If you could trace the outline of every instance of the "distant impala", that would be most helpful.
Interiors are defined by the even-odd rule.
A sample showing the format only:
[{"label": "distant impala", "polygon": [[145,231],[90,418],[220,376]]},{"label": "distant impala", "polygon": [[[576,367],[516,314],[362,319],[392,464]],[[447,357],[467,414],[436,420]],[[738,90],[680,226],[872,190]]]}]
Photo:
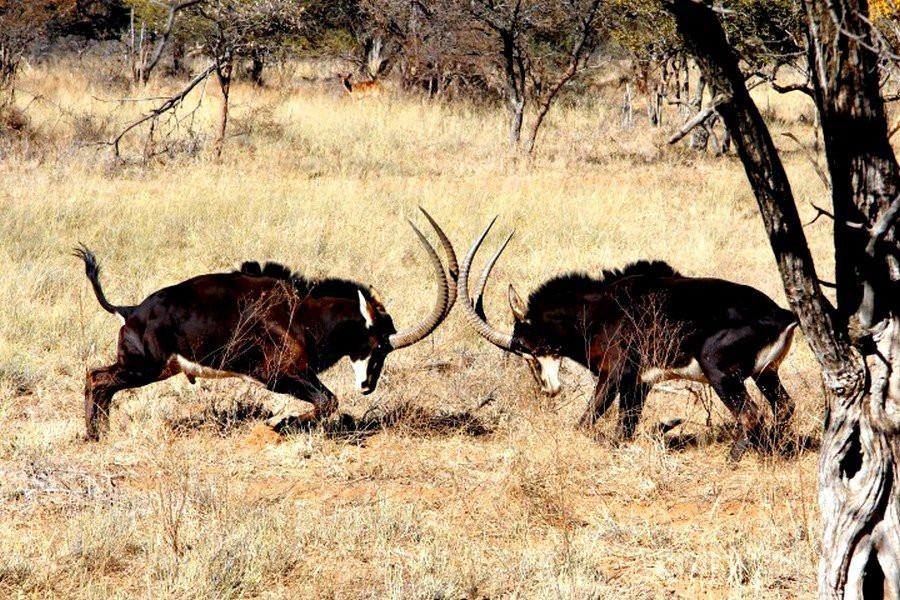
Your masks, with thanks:
[{"label": "distant impala", "polygon": [[355,83],[349,82],[353,74],[348,73],[344,74],[337,74],[342,83],[344,88],[351,97],[355,99],[360,99],[366,97],[376,97],[381,95],[383,87],[380,81],[374,79]]},{"label": "distant impala", "polygon": [[751,376],[771,406],[780,432],[786,427],[793,412],[794,403],[781,384],[777,369],[789,350],[797,323],[795,316],[752,287],[719,279],[683,277],[664,262],[637,262],[620,270],[604,271],[598,279],[580,274],[565,275],[548,280],[524,303],[510,284],[508,301],[516,322],[512,333],[499,332],[486,321],[481,298],[491,270],[510,239],[511,234],[487,264],[476,286],[474,300],[470,300],[468,282],[472,262],[493,221],[471,248],[461,267],[459,283],[464,315],[477,332],[496,346],[524,357],[544,392],[554,396],[560,389],[558,374],[561,360],[565,356],[590,369],[598,378],[593,397],[579,424],[591,428],[619,395],[620,425],[625,439],[632,438],[648,392],[653,383],[671,379],[686,379],[710,384],[741,426],[741,433],[730,450],[730,460],[738,461],[751,441],[761,434],[762,415],[747,393],[744,380]]},{"label": "distant impala", "polygon": [[115,306],[106,299],[99,280],[100,268],[92,252],[83,246],[74,253],[84,261],[86,274],[103,309],[122,318],[116,361],[111,365],[88,372],[85,388],[85,416],[88,439],[98,439],[107,429],[112,396],[120,390],[139,387],[183,373],[193,382],[196,377],[214,378],[236,376],[256,380],[272,392],[289,394],[313,405],[312,419],[325,418],[336,410],[338,400],[316,376],[346,355],[350,359],[358,390],[367,395],[375,389],[387,354],[425,339],[446,317],[455,299],[457,265],[454,250],[440,227],[425,213],[438,235],[448,260],[449,281],[438,255],[419,230],[412,226],[427,252],[438,280],[436,302],[430,315],[420,323],[398,332],[374,288],[341,279],[310,280],[275,263],[244,262],[239,271],[201,275],[155,292],[136,306]]}]

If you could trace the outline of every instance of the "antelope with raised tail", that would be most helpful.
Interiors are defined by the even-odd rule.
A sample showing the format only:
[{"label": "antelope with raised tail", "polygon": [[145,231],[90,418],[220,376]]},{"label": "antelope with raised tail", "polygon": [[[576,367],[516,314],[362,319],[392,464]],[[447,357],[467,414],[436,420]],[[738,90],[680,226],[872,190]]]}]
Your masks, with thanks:
[{"label": "antelope with raised tail", "polygon": [[343,279],[308,279],[279,264],[246,262],[235,272],[204,274],[156,291],[136,306],[118,306],[108,302],[99,280],[100,268],[93,253],[83,246],[76,250],[102,309],[121,317],[116,360],[111,365],[88,371],[85,387],[85,419],[88,438],[96,440],[107,431],[111,401],[117,392],[158,382],[183,372],[192,383],[195,378],[243,377],[261,383],[272,392],[288,394],[313,405],[310,420],[324,419],[337,409],[336,397],[317,377],[344,356],[350,359],[357,390],[367,395],[375,390],[387,354],[425,339],[447,316],[455,300],[458,266],[451,242],[430,215],[422,210],[439,238],[448,263],[446,272],[438,255],[422,233],[409,221],[427,254],[437,280],[435,304],[423,321],[399,331],[374,288]]}]

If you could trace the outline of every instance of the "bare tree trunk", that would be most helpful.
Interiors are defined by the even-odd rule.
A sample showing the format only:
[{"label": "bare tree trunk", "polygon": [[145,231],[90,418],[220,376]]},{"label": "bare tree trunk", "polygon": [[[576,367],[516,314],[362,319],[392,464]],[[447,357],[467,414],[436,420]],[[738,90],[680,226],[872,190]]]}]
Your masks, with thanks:
[{"label": "bare tree trunk", "polygon": [[[705,150],[708,144],[709,132],[707,128],[701,124],[693,130],[691,137],[690,144],[690,149],[701,151]],[[697,114],[702,109],[702,101],[706,86],[706,81],[701,73],[695,95],[691,102],[691,104]]]},{"label": "bare tree trunk", "polygon": [[734,140],[759,205],[791,306],[823,371],[827,403],[819,472],[819,502],[823,518],[823,553],[820,564],[819,595],[821,599],[900,597],[900,362],[900,285],[896,223],[900,208],[897,162],[886,138],[887,127],[878,85],[877,58],[864,12],[855,0],[803,0],[808,16],[811,62],[831,175],[835,222],[835,251],[838,298],[837,311],[822,294],[784,170],[765,125],[747,91],[734,54],[713,11],[699,0],[673,0],[667,5],[676,18],[678,31],[695,53],[713,91],[721,115]]},{"label": "bare tree trunk", "polygon": [[223,98],[221,108],[219,126],[217,136],[214,145],[214,153],[216,158],[220,158],[223,150],[229,113],[229,98],[233,64],[231,58],[227,58],[218,64],[216,69]]},{"label": "bare tree trunk", "polygon": [[900,413],[900,324],[898,318],[900,295],[900,254],[896,226],[900,203],[900,170],[887,136],[888,125],[880,92],[878,60],[864,5],[854,0],[803,0],[809,24],[810,60],[816,100],[820,110],[823,137],[832,180],[838,313],[850,322],[850,334],[865,355],[865,375],[858,385],[829,402],[819,470],[819,501],[823,516],[823,555],[820,563],[819,588],[820,598],[859,597],[900,597]]},{"label": "bare tree trunk", "polygon": [[677,71],[678,78],[676,82],[677,88],[676,99],[677,97],[679,108],[679,116],[683,122],[689,117],[690,112],[690,108],[686,103],[690,101],[690,70],[687,55],[682,52],[677,65]]},{"label": "bare tree trunk", "polygon": [[130,50],[133,56],[133,67],[134,81],[143,85],[148,82],[151,74],[160,61],[164,48],[170,37],[175,23],[177,12],[198,4],[203,0],[183,0],[169,5],[167,17],[162,29],[159,33],[152,54],[146,46],[150,43],[147,39],[145,24],[141,22],[139,38],[135,40],[134,29],[135,25],[134,16],[134,9],[131,10],[130,33]]},{"label": "bare tree trunk", "polygon": [[521,131],[523,122],[524,108],[524,100],[519,100],[515,101],[511,101],[509,108],[510,113],[509,132],[509,144],[514,147],[518,146],[521,135]]},{"label": "bare tree trunk", "polygon": [[509,115],[509,144],[514,147],[518,146],[521,135],[525,102],[524,90],[525,78],[525,72],[524,65],[520,56],[517,57],[515,34],[509,30],[500,32],[503,42],[504,69],[506,78],[507,96],[507,103]]},{"label": "bare tree trunk", "polygon": [[184,68],[185,45],[183,40],[177,38],[173,40],[172,49],[172,75],[178,75],[184,72]]},{"label": "bare tree trunk", "polygon": [[725,125],[723,131],[723,135],[721,144],[719,148],[720,154],[727,154],[729,151],[731,146],[732,138],[730,131]]},{"label": "bare tree trunk", "polygon": [[900,318],[895,316],[883,323],[884,328],[872,336],[875,353],[868,355],[851,388],[837,387],[828,399],[826,422],[819,462],[819,505],[823,519],[823,538],[819,574],[819,599],[863,598],[900,598],[900,492],[899,486],[900,442],[898,411],[900,404]]},{"label": "bare tree trunk", "polygon": [[262,74],[264,69],[265,64],[261,53],[258,49],[254,49],[251,53],[251,66],[249,74],[252,82],[257,86],[262,86],[263,84]]},{"label": "bare tree trunk", "polygon": [[650,124],[654,127],[660,127],[662,124],[662,110],[664,93],[662,85],[658,83],[653,86],[653,92],[648,95],[647,101],[648,105],[648,112]]},{"label": "bare tree trunk", "polygon": [[17,74],[19,62],[21,58],[21,53],[6,45],[0,43],[0,109],[12,103],[15,95],[15,89],[14,82]]},{"label": "bare tree trunk", "polygon": [[622,115],[622,127],[629,130],[633,124],[633,115],[632,92],[630,83],[625,83],[625,91],[623,96]]}]

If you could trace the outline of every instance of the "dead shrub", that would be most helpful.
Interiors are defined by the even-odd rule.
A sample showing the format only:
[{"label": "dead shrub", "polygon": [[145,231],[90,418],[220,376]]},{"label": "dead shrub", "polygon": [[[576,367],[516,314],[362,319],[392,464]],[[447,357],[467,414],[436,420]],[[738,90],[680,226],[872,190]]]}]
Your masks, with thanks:
[{"label": "dead shrub", "polygon": [[95,115],[90,113],[83,113],[75,116],[72,122],[73,132],[73,138],[76,143],[94,143],[108,141],[111,135],[111,130],[108,119],[99,118]]},{"label": "dead shrub", "polygon": [[19,136],[23,135],[31,130],[31,122],[25,112],[12,105],[0,106],[0,135],[12,133]]}]

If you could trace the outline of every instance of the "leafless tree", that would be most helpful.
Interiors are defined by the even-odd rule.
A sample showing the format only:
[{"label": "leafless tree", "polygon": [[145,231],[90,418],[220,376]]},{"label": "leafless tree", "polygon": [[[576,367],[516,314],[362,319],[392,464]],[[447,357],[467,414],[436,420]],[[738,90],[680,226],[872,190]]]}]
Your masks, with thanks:
[{"label": "leafless tree", "polygon": [[355,30],[361,46],[360,63],[372,78],[394,68],[405,87],[422,89],[431,96],[461,91],[486,91],[484,76],[486,61],[482,55],[483,37],[475,28],[466,4],[453,0],[414,1],[400,0],[361,0],[360,5],[359,25]]},{"label": "leafless tree", "polygon": [[132,65],[132,72],[135,83],[147,84],[153,71],[159,63],[166,45],[170,42],[178,13],[199,4],[205,0],[180,0],[168,2],[157,0],[151,3],[153,8],[165,14],[157,25],[149,25],[145,19],[136,18],[134,6],[132,7],[130,27],[126,40],[129,58]]},{"label": "leafless tree", "polygon": [[14,94],[14,82],[22,59],[35,41],[50,33],[52,29],[67,17],[75,12],[76,6],[75,0],[0,0],[0,108],[12,101]]},{"label": "leafless tree", "polygon": [[509,115],[508,140],[511,146],[517,146],[520,140],[527,94],[527,80],[529,69],[529,60],[525,40],[526,31],[531,27],[538,11],[542,8],[542,3],[528,0],[472,0],[471,5],[472,13],[476,20],[494,34],[499,43],[505,87],[506,102]]},{"label": "leafless tree", "polygon": [[214,150],[216,157],[220,156],[224,145],[229,115],[229,97],[236,59],[242,58],[259,58],[266,50],[284,43],[286,39],[302,30],[305,5],[294,0],[204,0],[196,6],[199,13],[208,26],[203,35],[205,52],[212,57],[223,100]]},{"label": "leafless tree", "polygon": [[568,50],[568,62],[562,72],[538,99],[538,110],[531,127],[525,146],[525,151],[530,154],[534,148],[539,129],[554,100],[565,85],[587,66],[587,62],[599,41],[601,27],[600,0],[565,0],[557,4],[555,8],[559,15],[556,28],[562,45],[566,45],[565,39],[571,39]]},{"label": "leafless tree", "polygon": [[544,2],[537,0],[472,0],[469,4],[472,16],[488,35],[487,51],[493,50],[500,56],[509,120],[508,139],[511,146],[519,147],[527,102],[532,97],[537,100],[538,110],[523,150],[529,153],[533,150],[538,131],[551,105],[562,88],[584,68],[599,40],[599,34],[602,23],[599,0],[566,0],[562,2]]},{"label": "leafless tree", "polygon": [[164,100],[161,104],[126,127],[110,142],[118,158],[121,139],[128,133],[149,122],[151,133],[158,118],[179,107],[189,93],[214,73],[222,94],[221,110],[213,150],[217,158],[222,155],[229,118],[229,101],[236,60],[258,58],[283,46],[291,37],[300,33],[304,24],[305,5],[292,0],[200,0],[181,3],[180,11],[190,14],[193,36],[199,41],[201,50],[210,60],[209,65],[192,78],[179,92]]},{"label": "leafless tree", "polygon": [[830,175],[834,225],[836,307],[824,295],[798,214],[790,184],[765,123],[747,91],[736,55],[711,7],[699,0],[664,0],[677,20],[678,30],[695,55],[717,101],[717,109],[730,130],[754,192],[790,304],[821,367],[826,398],[825,428],[819,466],[819,503],[824,523],[819,579],[820,599],[900,597],[900,276],[900,240],[897,229],[900,213],[900,168],[888,140],[888,128],[880,88],[879,51],[864,2],[857,0],[803,0],[814,97],[821,120]]}]

